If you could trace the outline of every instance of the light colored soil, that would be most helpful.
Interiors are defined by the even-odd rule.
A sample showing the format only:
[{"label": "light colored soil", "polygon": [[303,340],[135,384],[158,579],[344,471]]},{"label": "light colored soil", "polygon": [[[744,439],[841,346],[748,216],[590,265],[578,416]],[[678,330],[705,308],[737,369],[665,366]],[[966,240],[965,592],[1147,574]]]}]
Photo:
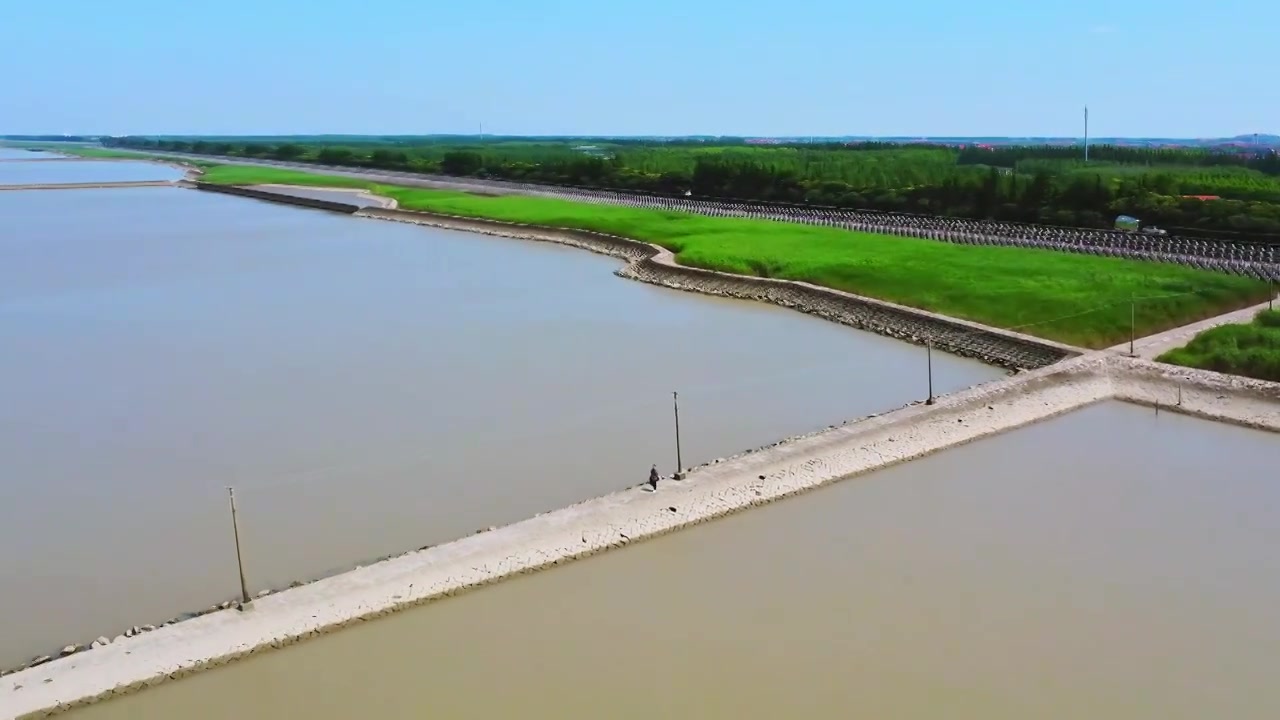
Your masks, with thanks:
[{"label": "light colored soil", "polygon": [[[1136,340],[1133,345],[1134,355],[1141,358],[1153,359],[1166,352],[1186,345],[1197,335],[1207,330],[1227,324],[1248,324],[1260,312],[1269,308],[1271,303],[1263,303],[1227,313]],[[1108,349],[1108,352],[1126,354],[1131,350],[1127,342]]]}]

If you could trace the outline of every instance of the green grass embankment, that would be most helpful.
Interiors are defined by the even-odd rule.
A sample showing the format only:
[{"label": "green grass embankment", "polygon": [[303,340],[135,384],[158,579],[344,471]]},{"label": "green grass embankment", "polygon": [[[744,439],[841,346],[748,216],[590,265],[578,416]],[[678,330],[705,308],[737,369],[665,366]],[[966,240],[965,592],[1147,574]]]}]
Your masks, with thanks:
[{"label": "green grass embankment", "polygon": [[1086,347],[1107,347],[1130,338],[1130,297],[1136,297],[1136,335],[1144,336],[1255,303],[1266,297],[1267,287],[1258,281],[1171,265],[1022,248],[962,245],[769,221],[705,217],[693,214],[586,204],[544,198],[479,196],[468,193],[379,185],[355,179],[264,167],[219,166],[208,169],[204,181],[231,184],[279,183],[337,187],[361,187],[396,199],[402,209],[604,232],[654,243],[673,251],[681,264],[748,275],[800,280]]},{"label": "green grass embankment", "polygon": [[1165,353],[1157,359],[1162,362],[1244,376],[1259,379],[1280,382],[1280,310],[1263,310],[1248,324],[1223,325],[1198,334],[1188,345]]},{"label": "green grass embankment", "polygon": [[201,180],[207,182],[232,185],[280,184],[303,185],[317,187],[359,188],[372,189],[382,187],[372,183],[356,178],[337,176],[320,175],[306,172],[281,168],[233,165],[214,165],[206,168]]},{"label": "green grass embankment", "polygon": [[200,160],[180,159],[176,158],[150,154],[143,152],[122,151],[105,148],[80,146],[82,147],[44,147],[47,151],[90,159],[118,159],[172,163],[181,163],[202,168],[214,167],[216,163]]}]

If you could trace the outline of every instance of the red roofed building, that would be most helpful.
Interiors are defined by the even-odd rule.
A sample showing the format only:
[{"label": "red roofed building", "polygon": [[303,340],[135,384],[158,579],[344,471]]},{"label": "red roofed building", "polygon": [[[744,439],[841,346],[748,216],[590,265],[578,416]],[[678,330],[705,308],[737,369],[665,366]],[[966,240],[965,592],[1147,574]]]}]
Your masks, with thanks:
[{"label": "red roofed building", "polygon": [[1184,195],[1180,197],[1188,199],[1195,199],[1203,201],[1220,200],[1221,198],[1220,196],[1212,195]]}]

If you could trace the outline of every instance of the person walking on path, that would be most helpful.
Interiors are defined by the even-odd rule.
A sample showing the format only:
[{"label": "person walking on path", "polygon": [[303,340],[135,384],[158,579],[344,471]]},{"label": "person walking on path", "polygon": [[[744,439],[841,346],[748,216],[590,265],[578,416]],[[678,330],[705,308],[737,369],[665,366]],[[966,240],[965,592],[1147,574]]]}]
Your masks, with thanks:
[{"label": "person walking on path", "polygon": [[651,467],[651,469],[648,482],[652,488],[653,491],[656,491],[658,485],[659,477],[658,471],[656,469],[656,464]]}]

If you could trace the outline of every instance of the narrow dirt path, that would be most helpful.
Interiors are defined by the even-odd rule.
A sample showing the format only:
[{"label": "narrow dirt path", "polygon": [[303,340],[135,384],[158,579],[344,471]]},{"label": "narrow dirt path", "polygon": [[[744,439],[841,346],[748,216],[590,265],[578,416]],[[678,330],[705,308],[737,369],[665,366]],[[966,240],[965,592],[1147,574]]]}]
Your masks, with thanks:
[{"label": "narrow dirt path", "polygon": [[[1253,306],[1230,312],[1139,339],[1133,343],[1134,355],[1140,358],[1153,359],[1170,350],[1184,346],[1200,333],[1215,327],[1230,324],[1244,324],[1250,322],[1260,311],[1268,309],[1273,303],[1264,302]],[[1129,353],[1129,342],[1110,347],[1107,352],[1125,354]]]}]

